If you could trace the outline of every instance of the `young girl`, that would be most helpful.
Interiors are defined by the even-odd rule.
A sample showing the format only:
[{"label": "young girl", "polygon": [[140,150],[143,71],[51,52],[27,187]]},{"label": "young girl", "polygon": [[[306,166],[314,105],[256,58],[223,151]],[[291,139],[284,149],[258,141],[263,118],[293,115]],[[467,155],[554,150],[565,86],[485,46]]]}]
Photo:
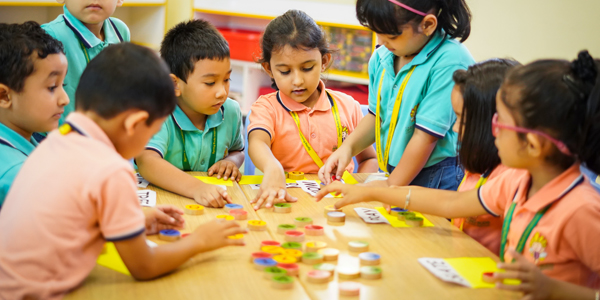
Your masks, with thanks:
[{"label": "young girl", "polygon": [[[320,79],[320,74],[327,69],[332,60],[326,37],[320,27],[306,13],[296,10],[290,10],[269,23],[264,33],[262,41],[262,66],[273,80],[273,86],[279,91],[261,97],[253,104],[250,115],[249,138],[249,154],[256,167],[264,172],[265,176],[257,197],[253,201],[257,210],[265,201],[268,208],[276,201],[295,201],[285,190],[285,172],[298,171],[306,173],[317,173],[322,164],[342,143],[345,138],[358,124],[362,116],[359,103],[346,94],[325,89],[324,83]],[[360,172],[377,172],[377,167],[374,149],[368,148],[356,156]],[[353,170],[351,165],[344,169]]]},{"label": "young girl", "polygon": [[[493,130],[502,164],[511,168],[476,190],[456,193],[444,191],[406,187],[391,189],[356,187],[333,184],[325,188],[317,195],[317,200],[330,192],[341,192],[346,196],[336,207],[363,201],[379,201],[416,211],[450,218],[480,215],[486,213],[504,217],[499,258],[508,263],[517,258],[517,266],[501,265],[510,272],[495,275],[498,279],[508,277],[521,279],[522,283],[516,287],[509,287],[499,283],[498,287],[523,290],[527,293],[537,293],[540,277],[532,267],[526,267],[528,263],[536,264],[545,276],[581,286],[600,288],[600,240],[600,197],[579,170],[581,162],[596,173],[600,171],[600,158],[597,154],[600,149],[600,84],[598,73],[599,62],[595,62],[585,50],[573,63],[556,60],[542,60],[511,70],[497,95],[496,105],[497,111],[492,122]],[[590,290],[583,290],[590,295],[595,294]]]},{"label": "young girl", "polygon": [[[507,71],[519,62],[503,59],[492,59],[472,66],[467,70],[459,70],[455,72],[453,78],[455,85],[451,96],[453,109],[457,117],[453,130],[458,133],[458,138],[460,142],[459,160],[465,170],[465,175],[457,191],[466,191],[478,188],[490,180],[498,176],[508,169],[501,164],[498,155],[498,150],[495,146],[490,124],[496,111],[495,97]],[[500,238],[503,219],[487,214],[475,217],[465,218],[454,218],[453,223],[498,256],[500,245]]]},{"label": "young girl", "polygon": [[391,174],[386,181],[374,181],[369,185],[414,185],[451,190],[456,190],[462,177],[462,171],[458,165],[456,157],[457,134],[451,130],[455,117],[449,99],[453,87],[452,76],[457,69],[467,69],[474,61],[467,49],[457,39],[466,40],[470,33],[470,12],[464,0],[358,0],[356,7],[358,20],[376,33],[381,46],[373,54],[369,63],[369,102],[370,114],[363,119],[354,133],[349,136],[346,143],[331,156],[319,173],[319,178],[326,183],[330,183],[332,173],[339,177],[350,162],[353,155],[376,143],[379,168]]}]

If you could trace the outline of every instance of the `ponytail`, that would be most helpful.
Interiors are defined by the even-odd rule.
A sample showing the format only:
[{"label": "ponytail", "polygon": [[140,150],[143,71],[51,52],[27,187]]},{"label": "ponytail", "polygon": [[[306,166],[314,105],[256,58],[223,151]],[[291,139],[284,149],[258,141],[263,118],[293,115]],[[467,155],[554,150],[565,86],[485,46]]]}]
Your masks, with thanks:
[{"label": "ponytail", "polygon": [[600,60],[594,61],[586,51],[582,51],[579,55],[579,59],[570,64],[573,71],[582,82],[581,95],[585,97],[586,90],[590,90],[589,97],[585,98],[585,111],[583,120],[580,131],[580,138],[576,153],[581,162],[588,168],[597,174],[600,173],[600,77],[598,75],[600,68]]},{"label": "ponytail", "polygon": [[437,0],[440,10],[438,16],[438,31],[441,27],[452,39],[456,38],[463,42],[470,36],[471,28],[471,13],[469,8],[464,0]]}]

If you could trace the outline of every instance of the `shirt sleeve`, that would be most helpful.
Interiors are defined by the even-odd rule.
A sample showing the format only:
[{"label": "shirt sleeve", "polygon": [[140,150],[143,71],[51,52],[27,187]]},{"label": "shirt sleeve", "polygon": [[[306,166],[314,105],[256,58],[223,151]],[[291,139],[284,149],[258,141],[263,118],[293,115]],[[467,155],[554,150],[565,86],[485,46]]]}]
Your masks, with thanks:
[{"label": "shirt sleeve", "polygon": [[581,207],[576,211],[565,225],[562,237],[575,253],[581,262],[595,273],[600,275],[600,251],[596,251],[600,246],[598,239],[600,232],[600,207],[597,203],[590,203]]},{"label": "shirt sleeve", "polygon": [[147,150],[152,150],[156,152],[163,158],[165,157],[169,144],[169,121],[170,116],[163,124],[160,131],[151,138],[146,147]]},{"label": "shirt sleeve", "polygon": [[522,177],[513,170],[508,170],[497,177],[490,180],[478,189],[478,196],[480,203],[487,212],[496,217],[503,216],[507,206],[511,203],[518,189],[518,185],[521,181]]},{"label": "shirt sleeve", "polygon": [[251,108],[250,119],[250,124],[248,130],[248,134],[255,130],[260,130],[264,131],[269,134],[271,141],[275,138],[275,121],[276,119],[275,110],[266,98],[261,97],[253,104]]},{"label": "shirt sleeve", "polygon": [[425,96],[419,105],[417,110],[415,127],[420,130],[425,132],[439,139],[443,138],[453,125],[456,119],[451,103],[451,93],[454,86],[453,77],[454,72],[459,69],[464,69],[464,67],[457,65],[453,65],[432,70],[428,84],[428,89]]},{"label": "shirt sleeve", "polygon": [[230,148],[231,151],[243,151],[245,148],[243,132],[243,124],[242,119],[243,119],[241,111],[239,107],[240,106],[236,106],[236,118],[237,122],[236,129],[234,133],[234,138],[232,144]]},{"label": "shirt sleeve", "polygon": [[[98,174],[104,174],[99,182],[94,183],[98,188],[91,197],[96,200],[100,230],[107,241],[117,241],[126,240],[137,236],[145,231],[145,217],[138,201],[137,190],[135,183],[135,177],[132,171],[124,165],[124,166],[112,171],[99,170]],[[114,164],[106,167],[115,169]]]}]

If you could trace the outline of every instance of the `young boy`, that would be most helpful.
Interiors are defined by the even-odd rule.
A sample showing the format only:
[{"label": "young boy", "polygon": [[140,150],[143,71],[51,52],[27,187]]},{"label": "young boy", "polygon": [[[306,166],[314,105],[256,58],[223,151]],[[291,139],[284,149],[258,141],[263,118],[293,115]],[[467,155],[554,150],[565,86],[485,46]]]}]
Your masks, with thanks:
[{"label": "young boy", "polygon": [[67,61],[61,43],[48,35],[36,22],[27,22],[23,24],[0,24],[0,207],[2,206],[9,189],[27,157],[37,147],[37,142],[31,137],[34,132],[44,132],[52,130],[58,127],[58,121],[69,100],[63,88],[63,83],[67,70]]},{"label": "young boy", "polygon": [[158,131],[166,117],[172,112],[176,104],[168,69],[150,49],[127,43],[109,46],[91,62],[82,75],[77,94],[79,100],[75,112],[70,115],[58,131],[53,131],[28,159],[16,179],[0,214],[0,299],[58,299],[81,283],[92,269],[105,241],[112,241],[131,274],[137,279],[150,279],[172,271],[198,253],[230,245],[243,245],[240,240],[226,238],[245,231],[234,222],[214,221],[201,226],[189,236],[179,241],[152,249],[146,244],[145,229],[168,226],[181,227],[183,220],[181,210],[173,209],[164,211],[171,217],[163,218],[156,214],[144,216],[137,198],[134,171],[127,160],[143,150],[150,137]]},{"label": "young boy", "polygon": [[170,69],[178,104],[173,114],[168,117],[159,133],[152,138],[146,148],[136,160],[140,173],[145,179],[162,188],[192,199],[202,205],[212,207],[222,207],[231,200],[225,191],[218,186],[206,184],[183,172],[192,171],[208,172],[209,176],[215,175],[220,178],[240,181],[241,177],[239,169],[244,159],[244,146],[241,111],[237,102],[228,98],[231,71],[228,44],[214,26],[204,20],[194,20],[179,24],[167,33],[162,43],[160,52]]},{"label": "young boy", "polygon": [[88,63],[110,44],[130,41],[130,33],[128,27],[118,19],[110,17],[118,6],[123,5],[123,0],[97,0],[93,1],[71,0],[56,0],[59,4],[64,4],[64,14],[59,15],[56,19],[41,26],[51,35],[63,43],[69,67],[65,82],[65,89],[71,102],[65,109],[63,116],[60,121],[60,125],[64,123],[64,119],[75,109],[76,97],[75,92],[82,74]]}]

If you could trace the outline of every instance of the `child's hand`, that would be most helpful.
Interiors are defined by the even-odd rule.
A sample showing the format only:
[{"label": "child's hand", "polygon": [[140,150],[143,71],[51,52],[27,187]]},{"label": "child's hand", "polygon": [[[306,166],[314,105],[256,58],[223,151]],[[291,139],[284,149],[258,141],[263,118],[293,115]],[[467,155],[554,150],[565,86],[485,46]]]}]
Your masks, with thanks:
[{"label": "child's hand", "polygon": [[[516,291],[520,291],[524,293],[524,299],[549,299],[551,295],[552,279],[543,274],[537,266],[530,262],[522,255],[511,249],[509,251],[516,260],[514,263],[499,263],[498,267],[507,271],[505,272],[496,272],[493,277],[499,279],[495,286],[500,289]],[[521,285],[509,285],[501,283],[503,279],[516,279],[521,280]]]},{"label": "child's hand", "polygon": [[196,191],[194,194],[194,199],[197,203],[206,207],[210,207],[219,208],[224,207],[225,204],[233,202],[231,198],[224,189],[219,186],[207,184],[202,184]]},{"label": "child's hand", "polygon": [[221,160],[212,165],[208,170],[208,176],[212,176],[216,174],[218,179],[223,178],[223,180],[228,180],[229,178],[233,181],[234,180],[238,182],[241,180],[242,175],[235,163],[227,160]]},{"label": "child's hand", "polygon": [[154,208],[150,208],[144,209],[146,228],[146,234],[148,235],[157,234],[160,230],[169,229],[182,229],[185,221],[182,216],[184,212],[180,209],[176,207],[169,205],[158,205]]},{"label": "child's hand", "polygon": [[287,193],[285,186],[285,179],[283,186],[271,183],[263,180],[263,182],[260,187],[259,191],[257,196],[249,203],[254,204],[254,209],[257,210],[265,203],[265,207],[268,208],[272,207],[274,203],[287,202],[296,202],[297,198],[293,197]]},{"label": "child's hand", "polygon": [[318,176],[320,181],[327,185],[333,182],[332,175],[336,176],[337,179],[341,179],[346,168],[350,163],[352,159],[352,154],[350,151],[346,151],[346,147],[342,146],[334,152],[330,156],[322,167],[318,170]]},{"label": "child's hand", "polygon": [[194,238],[198,243],[200,253],[201,252],[205,252],[232,245],[245,245],[244,239],[231,239],[227,237],[239,234],[243,234],[247,233],[247,229],[241,228],[235,221],[227,221],[222,219],[218,219],[204,224],[200,226],[189,236],[186,238]]},{"label": "child's hand", "polygon": [[338,181],[326,186],[319,191],[315,197],[318,202],[329,193],[333,193],[336,195],[343,194],[343,199],[335,203],[335,207],[338,209],[347,205],[363,202],[369,201],[368,198],[369,198],[368,193],[369,188],[365,187],[361,187],[342,183]]}]

